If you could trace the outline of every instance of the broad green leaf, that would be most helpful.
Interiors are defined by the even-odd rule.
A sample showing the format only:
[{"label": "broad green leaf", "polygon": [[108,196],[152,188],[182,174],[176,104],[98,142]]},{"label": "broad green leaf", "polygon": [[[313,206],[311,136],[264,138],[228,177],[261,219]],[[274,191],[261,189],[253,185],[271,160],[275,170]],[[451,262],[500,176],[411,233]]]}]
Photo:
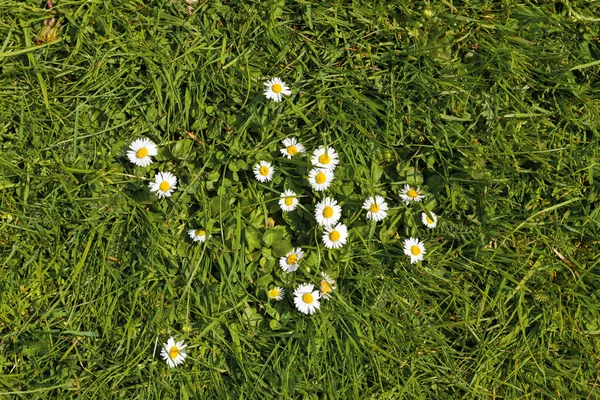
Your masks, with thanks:
[{"label": "broad green leaf", "polygon": [[276,226],[273,228],[269,229],[263,234],[263,238],[262,239],[264,243],[267,247],[270,247],[275,243],[283,239],[285,231],[285,228],[282,226]]},{"label": "broad green leaf", "polygon": [[245,227],[245,237],[246,243],[248,250],[252,251],[256,249],[261,249],[261,235],[259,231],[254,226],[250,225]]},{"label": "broad green leaf", "polygon": [[281,257],[285,256],[288,252],[292,251],[293,247],[291,243],[287,240],[283,239],[275,242],[271,247],[273,256],[276,257]]}]

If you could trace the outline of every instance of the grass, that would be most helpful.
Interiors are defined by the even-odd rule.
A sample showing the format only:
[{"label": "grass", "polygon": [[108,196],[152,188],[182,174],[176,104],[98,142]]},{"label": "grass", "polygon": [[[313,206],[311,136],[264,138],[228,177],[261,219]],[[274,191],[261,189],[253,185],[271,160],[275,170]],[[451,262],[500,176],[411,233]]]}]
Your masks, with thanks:
[{"label": "grass", "polygon": [[[9,0],[0,5],[0,349],[0,397],[45,398],[392,398],[571,398],[600,398],[600,292],[599,209],[600,44],[598,40],[600,4],[596,1],[397,1],[204,1],[189,10],[179,1],[58,0],[50,12],[37,2]],[[307,159],[286,160],[279,156],[280,140],[294,135],[310,150],[327,143],[340,153],[341,163],[329,194],[341,202],[350,233],[349,244],[334,252],[323,248],[312,214],[316,196],[306,184]],[[338,290],[314,317],[297,313],[289,296],[280,303],[267,302],[266,289],[276,283],[290,292],[302,281],[317,282],[323,270],[338,280]],[[437,229],[427,230],[420,224],[420,205],[406,207],[397,196],[405,183],[421,186],[427,195],[423,205],[441,217]],[[124,155],[129,142],[144,135],[158,143],[161,152],[149,168],[132,167]],[[187,342],[189,355],[183,366],[170,370],[157,354],[170,335]],[[180,178],[179,188],[170,199],[151,197],[146,185],[156,172],[169,170]],[[383,194],[393,209],[380,224],[368,224],[360,207],[366,196]],[[278,105],[263,98],[263,81],[277,75],[290,85],[294,94]],[[297,274],[282,274],[276,259],[292,245],[301,246],[308,254]],[[428,247],[425,262],[411,266],[401,247],[408,236],[420,237]],[[276,201],[284,186],[301,192],[304,210],[282,215]],[[273,183],[258,184],[251,169],[259,159],[271,159],[279,170]],[[37,34],[52,15],[60,22],[57,41],[45,43]],[[186,230],[202,225],[214,236],[204,245],[192,244]]]}]

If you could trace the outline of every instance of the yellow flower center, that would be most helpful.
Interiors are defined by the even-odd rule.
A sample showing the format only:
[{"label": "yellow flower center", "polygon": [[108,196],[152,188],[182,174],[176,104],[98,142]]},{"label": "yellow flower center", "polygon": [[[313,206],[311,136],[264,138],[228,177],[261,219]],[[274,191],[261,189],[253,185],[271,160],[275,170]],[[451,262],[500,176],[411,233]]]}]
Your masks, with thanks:
[{"label": "yellow flower center", "polygon": [[328,293],[332,292],[332,290],[331,286],[326,280],[322,280],[321,283],[320,287],[320,291],[323,293]]},{"label": "yellow flower center", "polygon": [[203,236],[205,235],[205,231],[203,229],[199,229],[195,231],[195,234],[198,236]]},{"label": "yellow flower center", "polygon": [[164,181],[160,183],[159,189],[163,192],[165,192],[169,190],[171,186],[168,181]]},{"label": "yellow flower center", "polygon": [[413,245],[410,250],[413,256],[417,256],[421,254],[421,250],[419,246]]},{"label": "yellow flower center", "polygon": [[327,218],[331,218],[333,215],[334,211],[332,207],[328,206],[326,206],[323,211],[323,217]]},{"label": "yellow flower center", "polygon": [[269,167],[265,166],[261,166],[259,170],[260,175],[265,176],[267,176],[268,175],[270,171]]},{"label": "yellow flower center", "polygon": [[272,85],[272,91],[277,94],[281,93],[283,89],[282,85],[278,83],[276,83]]},{"label": "yellow flower center", "polygon": [[327,154],[322,154],[319,158],[319,162],[322,164],[328,164],[330,163],[331,159]]},{"label": "yellow flower center", "polygon": [[370,207],[370,211],[373,213],[377,213],[380,209],[380,207],[377,203],[373,203]]},{"label": "yellow flower center", "polygon": [[277,289],[274,288],[268,291],[268,295],[270,298],[274,298],[278,297],[280,293]]},{"label": "yellow flower center", "polygon": [[296,254],[292,254],[287,257],[287,263],[291,265],[296,263],[297,261],[297,256]]},{"label": "yellow flower center", "polygon": [[286,197],[284,201],[285,205],[288,206],[292,206],[294,199],[293,197]]},{"label": "yellow flower center", "polygon": [[315,180],[318,183],[316,184],[321,184],[325,183],[327,179],[326,175],[322,172],[320,172],[316,175]]},{"label": "yellow flower center", "polygon": [[411,198],[416,198],[418,195],[417,191],[411,188],[407,193],[407,195]]},{"label": "yellow flower center", "polygon": [[302,300],[307,304],[311,304],[314,300],[314,298],[311,293],[306,293],[302,296]]},{"label": "yellow flower center", "polygon": [[431,218],[427,217],[426,216],[426,220],[428,224],[433,224],[434,222]]},{"label": "yellow flower center", "polygon": [[176,359],[179,354],[179,350],[177,346],[172,346],[169,352],[171,359]]},{"label": "yellow flower center", "polygon": [[143,147],[144,148],[139,149],[136,153],[137,158],[143,158],[147,156],[149,152],[147,148]]},{"label": "yellow flower center", "polygon": [[297,146],[291,145],[287,147],[287,151],[289,155],[294,156],[298,151],[296,147]]},{"label": "yellow flower center", "polygon": [[329,235],[330,240],[334,242],[337,242],[340,238],[341,237],[340,233],[336,230],[333,230]]}]

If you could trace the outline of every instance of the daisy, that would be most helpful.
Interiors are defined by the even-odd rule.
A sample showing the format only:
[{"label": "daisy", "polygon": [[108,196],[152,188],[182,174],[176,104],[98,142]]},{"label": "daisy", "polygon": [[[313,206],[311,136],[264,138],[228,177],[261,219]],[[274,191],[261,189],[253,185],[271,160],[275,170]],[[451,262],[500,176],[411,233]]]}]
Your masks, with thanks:
[{"label": "daisy", "polygon": [[424,256],[426,252],[424,245],[418,238],[411,238],[404,240],[404,253],[409,256],[410,256],[411,260],[411,264],[423,260]]},{"label": "daisy", "polygon": [[206,231],[203,229],[190,229],[189,231],[188,229],[188,234],[193,241],[196,242],[205,242],[207,238]]},{"label": "daisy", "polygon": [[260,182],[266,182],[271,180],[275,171],[273,167],[270,162],[262,160],[254,168],[254,172],[256,179]]},{"label": "daisy", "polygon": [[380,221],[385,218],[387,214],[388,206],[383,197],[379,196],[375,196],[367,199],[363,204],[362,209],[368,210],[367,213],[366,218],[376,221]]},{"label": "daisy", "polygon": [[320,291],[314,290],[314,285],[305,283],[299,286],[294,292],[294,302],[299,311],[306,314],[313,314],[317,311],[315,310],[320,308],[319,297],[320,299],[319,292]]},{"label": "daisy", "polygon": [[330,147],[326,147],[322,146],[314,151],[311,161],[313,165],[326,169],[334,170],[339,162],[337,154],[334,149]]},{"label": "daisy", "polygon": [[409,185],[405,185],[403,190],[401,191],[400,196],[404,202],[408,205],[412,202],[419,202],[425,197],[421,195],[422,194],[418,186],[415,190]]},{"label": "daisy", "polygon": [[348,233],[347,227],[344,224],[340,223],[333,227],[326,227],[326,231],[324,233],[322,238],[324,243],[326,247],[330,249],[335,248],[341,248],[345,244],[347,239]]},{"label": "daisy", "polygon": [[436,227],[437,223],[437,215],[430,211],[429,213],[431,216],[431,218],[426,215],[423,211],[422,216],[422,222],[426,227],[431,229]]},{"label": "daisy", "polygon": [[274,300],[279,301],[283,299],[285,292],[281,287],[274,287],[267,292],[268,298]]},{"label": "daisy", "polygon": [[315,215],[317,223],[322,226],[328,227],[337,223],[341,216],[341,208],[334,199],[327,197],[325,199],[317,204],[315,210]]},{"label": "daisy", "polygon": [[173,191],[176,189],[177,179],[172,173],[168,172],[162,173],[160,172],[155,175],[155,182],[149,184],[151,192],[156,192],[159,198],[165,197],[170,197]]},{"label": "daisy", "polygon": [[321,274],[323,278],[320,283],[320,297],[326,300],[329,299],[333,291],[337,289],[337,286],[335,285],[336,281],[332,279],[329,275],[323,272],[321,272]]},{"label": "daisy", "polygon": [[157,156],[157,147],[155,143],[150,140],[146,138],[141,138],[136,140],[131,143],[127,155],[131,163],[133,163],[141,167],[145,167],[151,164],[152,162],[151,156]]},{"label": "daisy", "polygon": [[304,256],[304,252],[299,248],[295,248],[283,257],[280,258],[280,267],[286,272],[292,272],[297,270],[299,266],[299,262]]},{"label": "daisy", "polygon": [[312,188],[317,191],[322,191],[327,189],[330,185],[334,177],[333,171],[328,169],[314,168],[309,173],[309,182]]},{"label": "daisy", "polygon": [[305,152],[305,147],[294,138],[287,138],[282,141],[282,143],[285,147],[284,149],[280,149],[281,153],[286,157],[290,159],[296,154]]},{"label": "daisy", "polygon": [[294,211],[298,204],[298,200],[296,196],[296,193],[288,189],[280,194],[279,204],[283,212],[287,212]]},{"label": "daisy", "polygon": [[188,346],[184,344],[184,341],[180,341],[176,343],[173,337],[170,337],[167,342],[163,346],[161,350],[161,355],[166,362],[169,366],[171,368],[183,363],[187,355],[187,354],[182,350]]},{"label": "daisy", "polygon": [[264,83],[266,87],[264,94],[267,98],[278,102],[282,101],[282,95],[286,95],[286,96],[291,94],[289,87],[279,78],[276,77]]}]

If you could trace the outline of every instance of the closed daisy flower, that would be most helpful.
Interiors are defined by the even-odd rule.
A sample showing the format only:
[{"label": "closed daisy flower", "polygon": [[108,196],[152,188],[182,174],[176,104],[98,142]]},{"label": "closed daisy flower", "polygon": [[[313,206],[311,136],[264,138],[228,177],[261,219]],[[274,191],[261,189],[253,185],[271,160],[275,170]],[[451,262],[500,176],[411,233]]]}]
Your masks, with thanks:
[{"label": "closed daisy flower", "polygon": [[161,355],[171,369],[172,368],[183,363],[187,355],[183,350],[188,346],[184,344],[184,341],[180,341],[176,343],[173,337],[170,337],[167,342],[163,346],[161,350]]},{"label": "closed daisy flower", "polygon": [[340,223],[333,227],[327,227],[322,237],[324,243],[326,247],[330,249],[335,248],[341,248],[345,244],[347,239],[348,233],[347,227],[344,224]]},{"label": "closed daisy flower", "polygon": [[260,161],[254,168],[254,172],[256,179],[260,182],[265,182],[269,181],[273,178],[274,172],[274,168],[270,162],[266,161]]},{"label": "closed daisy flower", "polygon": [[424,245],[418,238],[411,238],[404,240],[404,253],[409,256],[411,260],[411,264],[423,260],[424,256],[426,252]]},{"label": "closed daisy flower", "polygon": [[323,272],[321,274],[323,278],[320,283],[320,295],[322,299],[328,300],[330,297],[333,291],[337,289],[337,286],[335,285],[336,281],[332,279],[329,275]]},{"label": "closed daisy flower", "polygon": [[172,173],[168,172],[162,173],[160,172],[155,175],[155,182],[150,183],[150,192],[156,192],[159,198],[165,197],[170,197],[172,193],[177,187],[177,179]]},{"label": "closed daisy flower", "polygon": [[146,138],[142,138],[136,140],[131,143],[127,155],[130,161],[140,167],[145,167],[151,164],[152,162],[151,156],[157,156],[157,145],[150,140]]},{"label": "closed daisy flower", "polygon": [[203,229],[190,229],[189,231],[188,229],[188,234],[193,241],[196,242],[205,242],[208,238],[205,230]]},{"label": "closed daisy flower", "polygon": [[430,211],[429,213],[431,216],[431,218],[426,215],[423,211],[422,216],[422,222],[426,227],[431,229],[436,227],[437,223],[437,215]]},{"label": "closed daisy flower", "polygon": [[304,252],[299,248],[294,248],[292,251],[288,252],[285,256],[280,258],[280,267],[286,272],[291,272],[296,271],[299,267],[299,262],[304,256]]},{"label": "closed daisy flower", "polygon": [[280,194],[279,204],[283,212],[289,212],[295,210],[298,204],[298,200],[296,196],[296,193],[288,189]]},{"label": "closed daisy flower", "polygon": [[314,151],[313,155],[311,160],[312,164],[318,167],[326,169],[334,170],[339,162],[337,154],[334,149],[330,147],[326,147],[322,146]]},{"label": "closed daisy flower", "polygon": [[314,190],[319,191],[324,191],[330,186],[332,181],[333,181],[334,175],[332,170],[317,168],[313,168],[309,173],[309,183]]},{"label": "closed daisy flower", "polygon": [[305,314],[314,314],[316,310],[320,308],[319,296],[319,291],[314,290],[314,285],[305,283],[299,286],[294,292],[294,302],[299,311]]},{"label": "closed daisy flower", "polygon": [[327,197],[317,204],[315,210],[315,214],[316,220],[319,225],[328,227],[337,223],[341,216],[341,208],[334,199]]},{"label": "closed daisy flower", "polygon": [[289,87],[279,78],[276,77],[264,83],[266,87],[264,94],[267,98],[278,102],[282,101],[282,96],[286,94],[286,96],[291,94]]},{"label": "closed daisy flower", "polygon": [[425,197],[421,195],[422,194],[418,186],[416,189],[413,188],[409,185],[405,185],[403,190],[401,191],[400,196],[404,202],[408,205],[412,202],[419,202]]},{"label": "closed daisy flower", "polygon": [[283,299],[285,293],[283,289],[280,287],[274,287],[268,291],[267,294],[269,299],[279,301]]},{"label": "closed daisy flower", "polygon": [[366,218],[376,221],[380,221],[385,218],[387,214],[388,206],[383,197],[379,196],[375,196],[367,199],[363,204],[362,208],[367,210]]},{"label": "closed daisy flower", "polygon": [[280,149],[281,153],[286,157],[290,159],[296,154],[305,152],[305,147],[294,138],[287,138],[282,141],[282,143],[285,147],[284,149]]}]

